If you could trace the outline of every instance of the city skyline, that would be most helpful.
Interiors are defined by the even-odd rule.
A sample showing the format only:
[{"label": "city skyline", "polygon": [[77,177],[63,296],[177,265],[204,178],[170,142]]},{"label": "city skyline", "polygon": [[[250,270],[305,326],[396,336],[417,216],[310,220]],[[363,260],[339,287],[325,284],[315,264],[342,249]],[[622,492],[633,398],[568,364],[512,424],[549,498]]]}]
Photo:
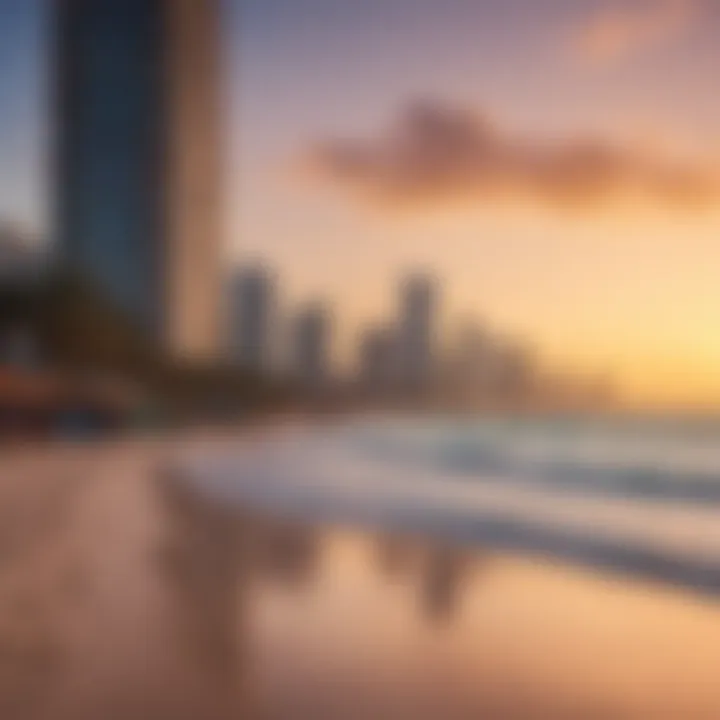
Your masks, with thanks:
[{"label": "city skyline", "polygon": [[331,298],[316,298],[295,304],[286,301],[283,278],[270,266],[254,263],[237,267],[228,277],[225,293],[228,310],[225,362],[263,377],[290,383],[300,389],[337,398],[344,397],[383,408],[402,407],[405,402],[429,409],[479,410],[500,406],[538,410],[589,409],[600,411],[625,409],[625,398],[620,397],[609,373],[555,365],[542,355],[530,338],[514,336],[493,323],[470,314],[445,320],[454,332],[440,332],[445,287],[440,278],[410,268],[396,278],[391,289],[395,301],[386,314],[356,330],[350,349],[344,355],[338,353],[337,340],[346,321]]},{"label": "city skyline", "polygon": [[[246,0],[226,3],[232,149],[229,169],[233,202],[228,221],[228,259],[233,262],[250,257],[265,257],[287,276],[287,292],[294,301],[318,295],[332,296],[347,319],[344,345],[350,348],[355,331],[390,308],[389,280],[404,266],[424,264],[448,280],[448,307],[488,313],[512,333],[533,338],[552,358],[589,368],[609,367],[637,404],[720,404],[720,343],[711,331],[720,312],[717,276],[720,223],[716,207],[719,102],[714,91],[718,53],[714,42],[720,21],[716,4],[701,0],[549,0],[380,2]],[[16,58],[40,52],[38,2],[5,0],[10,26],[19,28],[3,51],[17,72],[3,90],[3,106],[11,107],[12,179],[0,176],[0,212],[42,231],[41,181],[28,179],[27,165],[40,164],[32,139],[43,135],[37,113],[37,77]],[[430,178],[419,207],[416,182],[395,187],[400,205],[387,195],[378,170],[402,173],[405,166],[394,164],[395,140],[414,143],[429,118],[439,130],[465,130],[463,148],[479,159],[489,147],[511,187],[497,187],[498,177],[471,172],[471,183],[460,183],[456,174]],[[554,191],[539,190],[533,159],[542,156]],[[578,174],[582,193],[557,169],[565,163]],[[338,160],[349,156],[363,160],[352,177]],[[588,171],[587,157],[603,170],[600,179]],[[493,183],[493,194],[477,194],[481,184]],[[358,181],[381,202],[369,202]],[[383,164],[367,162],[368,152]]]}]

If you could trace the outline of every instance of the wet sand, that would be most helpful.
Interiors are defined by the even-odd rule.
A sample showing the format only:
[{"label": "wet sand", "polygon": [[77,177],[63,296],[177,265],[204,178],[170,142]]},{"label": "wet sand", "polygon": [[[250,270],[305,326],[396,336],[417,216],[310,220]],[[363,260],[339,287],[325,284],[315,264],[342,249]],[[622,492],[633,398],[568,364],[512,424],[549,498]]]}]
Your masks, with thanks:
[{"label": "wet sand", "polygon": [[[720,718],[720,603],[681,590],[546,561],[340,527],[307,525],[213,505],[159,471],[181,450],[180,442],[170,441],[17,451],[0,459],[0,717],[10,720],[150,718],[187,720],[259,717],[284,719],[521,718]],[[187,442],[206,445],[216,441],[194,439]]]}]

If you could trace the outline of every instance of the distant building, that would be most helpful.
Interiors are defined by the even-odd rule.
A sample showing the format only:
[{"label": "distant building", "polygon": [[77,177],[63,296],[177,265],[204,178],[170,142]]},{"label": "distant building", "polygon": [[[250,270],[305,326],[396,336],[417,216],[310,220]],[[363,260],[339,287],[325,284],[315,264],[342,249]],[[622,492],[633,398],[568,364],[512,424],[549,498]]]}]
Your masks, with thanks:
[{"label": "distant building", "polygon": [[423,275],[415,275],[406,278],[401,287],[400,298],[400,316],[398,320],[398,344],[397,351],[399,380],[407,389],[418,390],[427,388],[433,377],[435,355],[436,315],[436,283],[431,277]]},{"label": "distant building", "polygon": [[160,340],[172,354],[194,358],[208,358],[217,353],[219,340],[221,189],[220,69],[221,51],[220,0],[56,0],[57,54],[56,61],[57,135],[56,216],[61,261],[90,279],[143,330]]},{"label": "distant building", "polygon": [[292,374],[305,386],[317,389],[326,386],[330,379],[331,369],[331,360],[332,320],[328,310],[323,304],[311,304],[296,315],[292,328],[291,357]]},{"label": "distant building", "polygon": [[532,397],[536,389],[537,375],[537,363],[536,354],[533,348],[518,342],[509,340],[499,344],[495,352],[496,362],[495,370],[493,375],[496,392],[503,397],[513,399],[522,399],[526,400]]},{"label": "distant building", "polygon": [[364,388],[371,392],[381,392],[391,390],[397,380],[397,341],[394,328],[386,327],[368,329],[363,335],[360,343],[359,354],[359,378]]},{"label": "distant building", "polygon": [[245,367],[258,371],[266,371],[270,368],[274,343],[273,332],[275,321],[276,287],[274,278],[268,270],[262,267],[240,269],[230,280],[228,309],[227,316],[229,320],[228,334],[230,359]]},{"label": "distant building", "polygon": [[9,223],[0,223],[0,284],[22,284],[35,282],[41,278],[46,268],[46,257],[36,246],[33,240],[24,233]]},{"label": "distant building", "polygon": [[491,391],[497,369],[496,347],[494,339],[487,330],[474,321],[468,321],[463,323],[454,337],[448,352],[442,364],[441,379],[443,390],[450,396],[469,403],[476,402],[486,397]]}]

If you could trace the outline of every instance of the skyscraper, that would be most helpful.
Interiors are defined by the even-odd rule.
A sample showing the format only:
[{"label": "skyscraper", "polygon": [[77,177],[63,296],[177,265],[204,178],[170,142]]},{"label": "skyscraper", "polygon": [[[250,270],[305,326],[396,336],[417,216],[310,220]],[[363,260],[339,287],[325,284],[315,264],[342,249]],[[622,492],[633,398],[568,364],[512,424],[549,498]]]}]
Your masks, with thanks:
[{"label": "skyscraper", "polygon": [[240,270],[231,278],[229,292],[229,324],[228,333],[231,359],[245,367],[258,371],[268,371],[273,343],[272,333],[275,317],[275,280],[266,269],[261,267],[248,267]]},{"label": "skyscraper", "polygon": [[360,378],[365,390],[372,393],[385,392],[391,391],[397,380],[397,345],[394,327],[372,327],[363,334],[359,350]]},{"label": "skyscraper", "polygon": [[219,0],[55,0],[57,31],[57,228],[60,259],[68,266],[91,279],[145,331],[160,339],[168,351],[181,356],[208,357],[217,350],[221,286],[219,277],[220,245],[220,63]]},{"label": "skyscraper", "polygon": [[294,321],[292,344],[292,370],[298,381],[308,387],[318,389],[326,385],[329,378],[330,368],[331,320],[326,308],[321,304],[311,304],[298,313]]},{"label": "skyscraper", "polygon": [[401,384],[411,390],[419,390],[427,388],[432,378],[434,367],[434,353],[436,296],[435,283],[431,277],[424,275],[413,275],[406,278],[401,285],[400,314],[398,325],[398,371]]}]

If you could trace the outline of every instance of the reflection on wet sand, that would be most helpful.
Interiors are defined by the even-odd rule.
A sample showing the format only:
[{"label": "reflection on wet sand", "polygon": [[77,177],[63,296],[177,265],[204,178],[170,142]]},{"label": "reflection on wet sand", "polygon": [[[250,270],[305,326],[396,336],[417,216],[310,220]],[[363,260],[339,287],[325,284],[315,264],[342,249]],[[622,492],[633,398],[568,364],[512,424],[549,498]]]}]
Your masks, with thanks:
[{"label": "reflection on wet sand", "polygon": [[234,628],[238,642],[251,650],[241,671],[249,674],[254,707],[273,718],[433,719],[438,718],[720,718],[720,693],[716,692],[713,667],[720,659],[720,608],[715,604],[647,585],[634,586],[584,572],[433,543],[423,538],[377,535],[335,527],[325,529],[239,510],[233,537],[236,567]]},{"label": "reflection on wet sand", "polygon": [[456,608],[461,599],[464,584],[471,569],[476,569],[479,553],[475,554],[473,563],[469,562],[466,551],[439,543],[434,543],[422,538],[413,538],[394,535],[386,535],[379,538],[376,544],[375,558],[380,575],[388,582],[406,586],[417,597],[417,605],[429,621],[434,623],[451,621]]},{"label": "reflection on wet sand", "polygon": [[172,476],[151,477],[161,454],[150,448],[120,448],[108,453],[87,453],[77,465],[77,477],[93,479],[68,487],[70,501],[53,504],[54,520],[38,545],[10,538],[0,568],[0,708],[3,720],[230,720],[237,718],[271,718],[275,720],[390,720],[551,719],[708,720],[720,717],[717,669],[720,665],[720,605],[664,586],[637,583],[561,566],[436,543],[423,538],[316,525],[217,504]]},{"label": "reflection on wet sand", "polygon": [[391,535],[380,535],[376,543],[376,559],[379,570],[390,582],[394,581],[403,582],[409,577],[418,573],[421,560],[418,550],[418,543],[406,537]]},{"label": "reflection on wet sand", "polygon": [[253,544],[256,554],[255,561],[259,576],[276,582],[287,588],[303,589],[311,585],[320,569],[322,544],[316,531],[311,527],[297,523],[266,520],[257,516],[246,519],[245,541]]},{"label": "reflection on wet sand", "polygon": [[159,571],[174,601],[173,605],[179,630],[188,644],[188,649],[210,673],[230,681],[240,672],[242,633],[235,633],[235,622],[243,617],[242,592],[246,570],[239,535],[242,526],[232,514],[218,507],[204,503],[186,491],[180,484],[169,481],[163,489],[163,496],[169,515],[168,530],[160,557]]},{"label": "reflection on wet sand", "polygon": [[469,567],[460,553],[456,550],[439,548],[428,553],[423,587],[424,591],[424,608],[429,619],[435,621],[446,621],[452,618],[453,613],[459,600]]}]

